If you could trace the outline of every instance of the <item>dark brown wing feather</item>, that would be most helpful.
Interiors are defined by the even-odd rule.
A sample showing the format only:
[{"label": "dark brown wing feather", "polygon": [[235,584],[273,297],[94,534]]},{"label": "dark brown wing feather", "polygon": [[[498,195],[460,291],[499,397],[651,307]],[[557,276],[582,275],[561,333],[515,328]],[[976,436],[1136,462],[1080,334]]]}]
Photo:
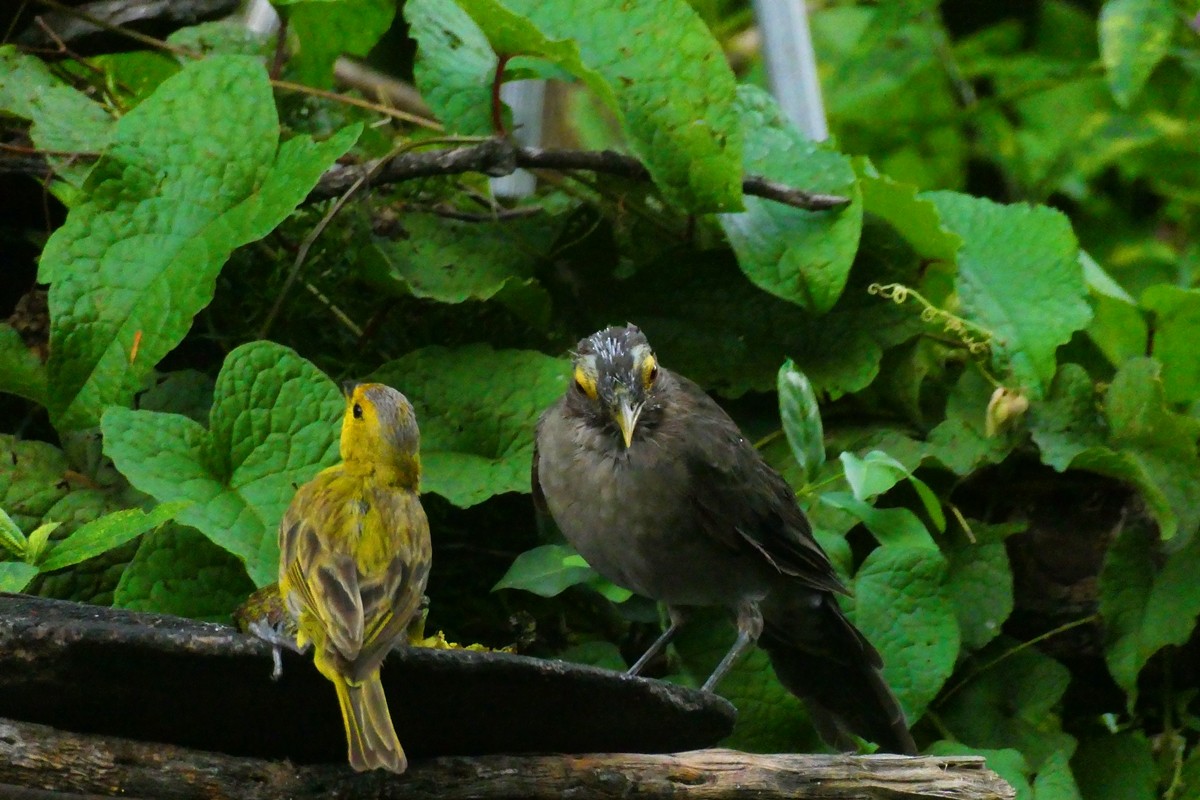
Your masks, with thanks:
[{"label": "dark brown wing feather", "polygon": [[794,491],[743,436],[732,419],[699,386],[684,377],[672,374],[672,402],[688,430],[685,439],[691,482],[691,498],[699,528],[710,537],[734,549],[753,548],[780,571],[813,588],[842,593],[846,591],[827,556],[813,538],[810,524],[796,502]]}]

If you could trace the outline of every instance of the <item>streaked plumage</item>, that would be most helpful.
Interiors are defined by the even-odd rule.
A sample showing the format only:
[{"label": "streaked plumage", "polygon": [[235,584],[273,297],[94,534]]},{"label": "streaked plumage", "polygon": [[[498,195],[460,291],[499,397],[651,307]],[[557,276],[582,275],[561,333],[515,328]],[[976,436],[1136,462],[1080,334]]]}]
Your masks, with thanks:
[{"label": "streaked plumage", "polygon": [[806,702],[823,737],[836,747],[849,747],[851,732],[894,752],[916,752],[898,704],[880,674],[881,657],[843,614],[834,595],[846,591],[817,542],[790,486],[744,438],[731,418],[695,384],[660,367],[643,333],[633,326],[603,330],[578,343],[572,388],[539,419],[533,469],[534,497],[547,508],[566,537],[595,569],[619,585],[668,605],[673,625],[630,671],[635,673],[671,639],[692,606],[725,606],[736,613],[739,639],[704,686],[711,690],[748,646],[757,640],[769,653],[782,683]]},{"label": "streaked plumage", "polygon": [[300,645],[313,644],[316,667],[335,686],[346,729],[350,765],[358,771],[379,767],[402,773],[408,764],[396,735],[379,678],[380,664],[393,646],[405,639],[408,622],[419,609],[431,563],[430,529],[419,499],[419,433],[412,406],[402,394],[382,384],[347,385],[347,405],[342,427],[340,447],[342,462],[325,470],[299,489],[280,524],[280,589],[290,613],[298,620]]}]

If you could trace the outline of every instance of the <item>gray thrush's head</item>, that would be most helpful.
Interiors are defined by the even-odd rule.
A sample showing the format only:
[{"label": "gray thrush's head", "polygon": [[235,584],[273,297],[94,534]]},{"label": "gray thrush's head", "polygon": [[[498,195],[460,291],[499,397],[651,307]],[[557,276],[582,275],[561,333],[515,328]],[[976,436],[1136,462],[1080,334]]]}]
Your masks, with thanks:
[{"label": "gray thrush's head", "polygon": [[632,445],[637,434],[653,430],[660,420],[664,405],[664,393],[669,387],[669,376],[661,369],[645,336],[635,325],[610,327],[584,338],[578,343],[574,359],[573,384],[567,395],[567,410],[591,426],[611,432],[614,438],[626,449]]}]

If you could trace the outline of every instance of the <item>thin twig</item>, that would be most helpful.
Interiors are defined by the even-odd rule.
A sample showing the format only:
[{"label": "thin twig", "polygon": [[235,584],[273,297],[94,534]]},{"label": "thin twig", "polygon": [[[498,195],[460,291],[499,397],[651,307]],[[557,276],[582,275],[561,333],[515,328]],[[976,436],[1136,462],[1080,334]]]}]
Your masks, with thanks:
[{"label": "thin twig", "polygon": [[942,695],[939,700],[939,704],[943,703],[977,677],[1014,655],[1049,639],[1078,627],[1099,621],[1100,616],[1097,612],[1090,615],[1064,624],[1024,642],[1006,651],[972,671]]},{"label": "thin twig", "polygon": [[274,323],[281,311],[285,300],[296,280],[313,244],[354,193],[370,179],[370,172],[365,172],[332,206],[304,240],[299,248],[293,264],[259,333],[258,339],[266,339]]},{"label": "thin twig", "polygon": [[41,4],[67,16],[72,16],[82,20],[102,30],[133,40],[150,47],[167,51],[179,56],[194,59],[202,58],[201,54],[169,43],[116,24],[95,16],[81,9],[73,8],[62,4],[54,0],[36,0]]},{"label": "thin twig", "polygon": [[302,93],[352,106],[358,107],[378,113],[431,130],[440,132],[445,128],[435,120],[426,118],[382,104],[356,98],[338,93],[284,80],[272,79],[271,83],[274,88]]}]

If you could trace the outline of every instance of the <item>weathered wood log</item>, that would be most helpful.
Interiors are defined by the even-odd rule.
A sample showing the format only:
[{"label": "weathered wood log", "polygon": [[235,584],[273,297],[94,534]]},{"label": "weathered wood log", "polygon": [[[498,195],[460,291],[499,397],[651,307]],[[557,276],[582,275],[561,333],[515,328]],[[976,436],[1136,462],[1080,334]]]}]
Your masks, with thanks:
[{"label": "weathered wood log", "polygon": [[287,762],[229,756],[165,745],[65,732],[37,724],[0,719],[0,795],[6,786],[29,787],[50,793],[31,797],[79,797],[160,798],[164,800],[251,800],[338,798],[345,800],[455,800],[460,797],[478,800],[585,798],[685,798],[693,800],[790,797],[805,800],[916,800],[921,797],[948,800],[1011,800],[1015,792],[977,757],[932,757],[820,755],[757,755],[722,749],[692,751],[671,755],[613,754],[567,755],[495,755],[414,760],[406,774],[397,776],[380,772],[355,775],[345,764],[297,766]]}]

